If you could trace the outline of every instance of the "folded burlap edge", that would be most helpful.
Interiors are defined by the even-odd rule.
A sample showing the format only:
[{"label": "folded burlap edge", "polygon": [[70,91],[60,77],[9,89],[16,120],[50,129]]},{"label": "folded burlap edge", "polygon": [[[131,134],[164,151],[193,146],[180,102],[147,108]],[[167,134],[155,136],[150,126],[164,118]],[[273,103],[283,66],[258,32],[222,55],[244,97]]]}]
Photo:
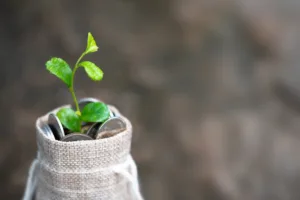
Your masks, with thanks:
[{"label": "folded burlap edge", "polygon": [[[57,168],[61,167],[69,170],[73,172],[80,171],[80,172],[87,171],[93,171],[93,169],[109,167],[109,166],[123,163],[130,154],[132,131],[132,126],[129,120],[121,114],[114,106],[108,105],[111,110],[118,116],[122,118],[126,124],[126,130],[123,131],[111,137],[97,140],[66,142],[56,140],[52,140],[46,136],[41,128],[42,124],[47,122],[48,116],[51,113],[56,113],[60,109],[64,107],[70,107],[70,105],[65,105],[53,110],[41,117],[36,121],[37,139],[39,156],[39,160],[51,168]],[[48,162],[50,159],[52,162]]]}]

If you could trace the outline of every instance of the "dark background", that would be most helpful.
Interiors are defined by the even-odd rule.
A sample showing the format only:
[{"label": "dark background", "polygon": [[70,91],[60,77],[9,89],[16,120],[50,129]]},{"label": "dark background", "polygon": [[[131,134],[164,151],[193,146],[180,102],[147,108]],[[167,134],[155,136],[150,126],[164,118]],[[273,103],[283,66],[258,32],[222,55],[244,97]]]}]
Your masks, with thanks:
[{"label": "dark background", "polygon": [[105,73],[104,80],[98,84],[90,81],[82,70],[78,71],[75,82],[77,96],[82,97],[89,96],[99,98],[118,107],[133,123],[134,131],[132,154],[139,167],[141,187],[146,200],[300,200],[300,131],[299,104],[300,73],[299,62],[300,2],[289,0],[282,1],[276,0],[87,0],[83,1],[67,0],[11,0],[0,2],[0,88],[1,92],[0,107],[1,114],[0,121],[0,199],[18,200],[22,196],[29,166],[36,153],[35,120],[50,110],[63,104],[71,103],[72,99],[62,82],[47,72],[44,64],[52,56],[62,57],[73,65],[85,47],[87,32],[92,31],[100,50],[88,57],[102,67]]}]

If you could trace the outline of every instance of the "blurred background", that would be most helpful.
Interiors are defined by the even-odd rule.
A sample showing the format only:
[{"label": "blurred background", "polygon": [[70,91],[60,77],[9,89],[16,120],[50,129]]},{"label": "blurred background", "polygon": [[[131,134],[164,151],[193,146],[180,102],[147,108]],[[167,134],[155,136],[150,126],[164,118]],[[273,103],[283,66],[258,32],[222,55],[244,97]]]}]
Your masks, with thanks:
[{"label": "blurred background", "polygon": [[52,56],[62,57],[72,66],[85,48],[87,32],[92,32],[99,46],[99,51],[88,57],[104,69],[105,75],[101,83],[91,82],[82,70],[77,72],[75,86],[78,97],[90,96],[103,99],[107,103],[116,105],[133,123],[134,131],[132,154],[138,165],[142,192],[146,200],[300,200],[300,114],[300,46],[299,37],[300,1],[290,0],[89,0],[82,1],[68,0],[12,0],[0,2],[0,88],[1,92],[0,107],[1,112],[0,123],[0,199],[18,200],[22,196],[30,164],[36,155],[35,120],[54,108],[73,101],[63,83],[46,71],[45,62]]}]

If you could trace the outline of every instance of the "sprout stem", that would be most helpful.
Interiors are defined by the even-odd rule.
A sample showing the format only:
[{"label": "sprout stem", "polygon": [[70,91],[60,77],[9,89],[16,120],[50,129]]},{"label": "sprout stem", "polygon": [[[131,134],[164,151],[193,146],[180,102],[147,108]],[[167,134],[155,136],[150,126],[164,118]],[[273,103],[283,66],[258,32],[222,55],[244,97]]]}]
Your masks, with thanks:
[{"label": "sprout stem", "polygon": [[75,104],[76,108],[76,112],[80,117],[81,113],[78,103],[75,93],[74,88],[74,83],[75,73],[79,67],[79,63],[83,57],[84,57],[86,53],[84,52],[79,58],[76,63],[74,68],[72,72],[71,83],[70,88],[69,86],[69,91],[71,92],[73,100]]}]

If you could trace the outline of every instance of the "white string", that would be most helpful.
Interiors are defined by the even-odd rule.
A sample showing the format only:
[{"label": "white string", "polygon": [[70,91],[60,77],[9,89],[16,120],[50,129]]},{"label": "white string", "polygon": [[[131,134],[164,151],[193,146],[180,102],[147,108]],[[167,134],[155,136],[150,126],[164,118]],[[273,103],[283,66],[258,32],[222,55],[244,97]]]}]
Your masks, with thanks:
[{"label": "white string", "polygon": [[[130,156],[129,156],[126,161],[126,162],[119,165],[116,165],[112,167],[112,171],[122,176],[127,179],[130,185],[131,190],[131,194],[135,199],[136,200],[143,200],[143,198],[140,192],[138,180],[137,168],[135,163],[132,157]],[[35,176],[37,176],[36,172],[38,164],[38,160],[36,159],[35,159],[32,164],[30,168],[28,177],[25,190],[24,195],[22,200],[33,200],[34,195],[36,187],[37,177]]]},{"label": "white string", "polygon": [[[131,186],[131,192],[133,197],[135,197],[135,200],[143,200],[143,198],[140,192],[138,180],[137,168],[135,163],[132,157],[130,156],[129,156],[124,164],[114,166],[113,169],[114,172],[119,174],[126,178]],[[128,169],[129,170],[131,171],[129,173]],[[129,169],[128,168],[129,166]]]},{"label": "white string", "polygon": [[22,199],[25,200],[33,200],[33,198],[36,186],[36,172],[38,164],[38,162],[36,158],[31,165],[29,172],[28,178],[27,181],[25,190],[24,195]]}]

